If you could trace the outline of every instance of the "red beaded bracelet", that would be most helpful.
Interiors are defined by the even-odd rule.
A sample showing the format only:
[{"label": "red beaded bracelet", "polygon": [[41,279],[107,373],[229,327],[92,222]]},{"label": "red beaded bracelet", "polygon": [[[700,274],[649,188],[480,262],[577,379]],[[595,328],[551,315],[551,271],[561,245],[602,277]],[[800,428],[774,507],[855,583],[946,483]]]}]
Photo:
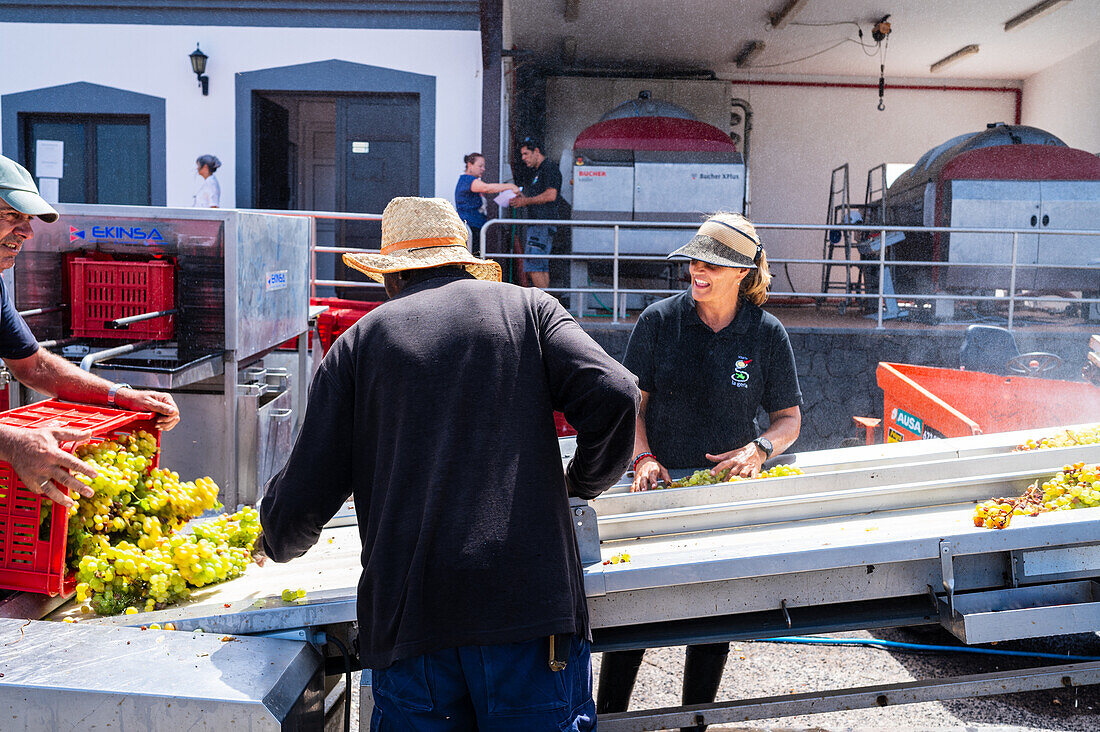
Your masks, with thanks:
[{"label": "red beaded bracelet", "polygon": [[636,467],[639,462],[646,457],[650,457],[656,459],[654,454],[650,452],[643,452],[634,457],[632,464],[631,470],[636,472]]}]

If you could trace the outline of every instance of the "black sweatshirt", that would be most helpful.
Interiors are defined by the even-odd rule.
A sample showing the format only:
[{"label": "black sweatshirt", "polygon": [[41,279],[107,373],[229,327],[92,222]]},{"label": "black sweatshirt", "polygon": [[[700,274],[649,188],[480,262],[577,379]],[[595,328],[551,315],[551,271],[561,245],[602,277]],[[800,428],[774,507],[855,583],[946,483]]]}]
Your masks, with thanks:
[{"label": "black sweatshirt", "polygon": [[396,660],[450,647],[511,643],[559,633],[589,634],[585,593],[552,411],[561,410],[578,432],[576,453],[566,472],[571,495],[593,499],[622,476],[631,456],[639,394],[632,374],[608,356],[554,299],[539,290],[426,271],[394,299],[371,311],[336,341],[311,384],[303,428],[284,469],[269,482],[261,507],[265,551],[277,562],[303,555],[317,540],[322,526],[353,493],[363,548],[357,607],[363,665],[382,669]]}]

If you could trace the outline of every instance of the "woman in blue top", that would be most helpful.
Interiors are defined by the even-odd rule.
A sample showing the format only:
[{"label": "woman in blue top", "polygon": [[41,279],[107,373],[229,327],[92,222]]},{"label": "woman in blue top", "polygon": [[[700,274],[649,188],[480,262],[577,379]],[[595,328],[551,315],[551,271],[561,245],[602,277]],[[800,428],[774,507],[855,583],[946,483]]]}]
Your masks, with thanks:
[{"label": "woman in blue top", "polygon": [[486,183],[480,179],[484,173],[486,165],[484,156],[480,153],[475,152],[464,156],[465,173],[460,176],[455,191],[455,204],[460,217],[470,228],[472,233],[471,243],[480,236],[480,230],[487,219],[484,211],[485,201],[482,194],[496,194],[508,189],[517,194],[521,191],[517,185],[505,183]]}]

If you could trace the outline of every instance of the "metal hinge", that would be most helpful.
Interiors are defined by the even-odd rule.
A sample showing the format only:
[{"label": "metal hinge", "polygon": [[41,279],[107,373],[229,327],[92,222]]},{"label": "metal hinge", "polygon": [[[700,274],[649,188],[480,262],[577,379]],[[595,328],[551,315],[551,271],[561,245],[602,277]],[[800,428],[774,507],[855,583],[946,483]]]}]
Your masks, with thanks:
[{"label": "metal hinge", "polygon": [[946,540],[939,541],[941,568],[943,586],[947,594],[948,606],[952,616],[954,616],[953,598],[955,587],[955,579],[953,569],[953,546],[951,542]]}]

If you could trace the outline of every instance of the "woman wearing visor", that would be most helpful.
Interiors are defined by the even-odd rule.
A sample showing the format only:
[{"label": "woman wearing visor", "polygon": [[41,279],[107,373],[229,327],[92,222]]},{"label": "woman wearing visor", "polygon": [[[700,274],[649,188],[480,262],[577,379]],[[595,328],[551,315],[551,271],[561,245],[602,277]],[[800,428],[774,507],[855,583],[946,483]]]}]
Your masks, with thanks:
[{"label": "woman wearing visor", "polygon": [[[717,213],[704,222],[690,242],[669,255],[669,259],[689,259],[690,289],[651,305],[641,314],[628,342],[624,365],[638,377],[642,398],[636,426],[632,491],[646,491],[670,480],[668,469],[697,469],[710,465],[715,476],[728,468],[731,476],[756,477],[767,458],[780,454],[796,440],[800,431],[802,402],[790,340],[779,320],[759,307],[766,301],[771,277],[763,247],[751,222],[737,213]],[[697,704],[714,702],[729,648],[729,642],[687,646],[682,703]],[[600,672],[598,714],[626,710],[644,650],[605,653]],[[755,420],[760,407],[769,414],[770,424],[761,435]]]}]

